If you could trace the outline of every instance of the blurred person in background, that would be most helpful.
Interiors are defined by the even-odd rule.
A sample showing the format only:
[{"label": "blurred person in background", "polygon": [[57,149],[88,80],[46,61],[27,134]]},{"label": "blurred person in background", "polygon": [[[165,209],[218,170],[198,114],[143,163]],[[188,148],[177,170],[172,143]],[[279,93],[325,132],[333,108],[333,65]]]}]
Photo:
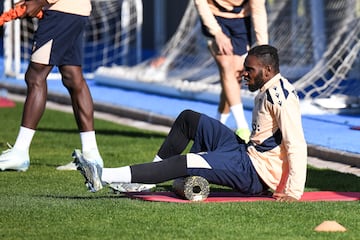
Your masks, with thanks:
[{"label": "blurred person in background", "polygon": [[218,108],[217,119],[225,125],[230,113],[234,116],[236,123],[236,133],[247,142],[249,141],[250,132],[248,124],[244,114],[243,105],[241,100],[240,83],[236,75],[243,70],[243,63],[248,50],[252,44],[252,29],[254,30],[257,45],[268,44],[267,12],[266,11],[265,0],[194,0],[202,25],[202,32],[208,39],[208,43],[209,49],[218,66],[222,89]]}]

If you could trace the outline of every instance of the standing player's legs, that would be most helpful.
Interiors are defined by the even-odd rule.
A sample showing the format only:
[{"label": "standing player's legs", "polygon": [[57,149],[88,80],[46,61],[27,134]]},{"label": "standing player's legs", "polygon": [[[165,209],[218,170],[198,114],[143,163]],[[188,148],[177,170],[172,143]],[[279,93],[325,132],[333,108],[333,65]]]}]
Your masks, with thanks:
[{"label": "standing player's legs", "polygon": [[220,55],[217,54],[213,55],[218,67],[221,83],[222,89],[220,97],[220,102],[218,108],[219,113],[225,113],[225,114],[230,112],[230,107],[241,103],[240,94],[240,87],[236,77],[236,72],[237,68],[235,64],[236,64],[236,55]]},{"label": "standing player's legs", "polygon": [[246,141],[249,140],[250,133],[247,121],[244,114],[243,106],[241,100],[241,93],[240,88],[241,86],[238,80],[238,73],[242,70],[244,58],[250,41],[248,33],[249,25],[250,24],[249,19],[227,19],[219,17],[215,17],[222,28],[222,30],[231,40],[233,47],[233,55],[222,55],[218,54],[218,50],[216,43],[213,39],[209,41],[209,49],[217,64],[221,82],[222,90],[220,95],[220,99],[218,107],[218,118],[224,125],[225,123],[232,112],[236,122],[238,135]]},{"label": "standing player's legs", "polygon": [[244,113],[243,106],[241,100],[241,85],[238,79],[238,74],[243,68],[244,56],[234,55],[222,55],[214,54],[215,49],[212,49],[213,55],[218,67],[219,71],[222,89],[221,91],[219,104],[218,109],[220,116],[219,120],[224,124],[225,124],[230,112],[230,110],[235,119],[237,128],[237,132],[241,132],[240,137],[247,141],[249,140],[250,133],[247,121]]}]

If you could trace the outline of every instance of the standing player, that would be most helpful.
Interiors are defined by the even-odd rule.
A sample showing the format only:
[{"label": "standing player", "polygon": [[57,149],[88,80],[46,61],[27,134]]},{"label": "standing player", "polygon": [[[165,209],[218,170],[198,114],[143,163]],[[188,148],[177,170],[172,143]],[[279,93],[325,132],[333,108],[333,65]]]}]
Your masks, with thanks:
[{"label": "standing player", "polygon": [[265,0],[194,0],[198,12],[202,23],[203,34],[209,38],[209,49],[218,66],[222,86],[222,90],[218,107],[218,120],[225,124],[231,112],[236,120],[237,128],[236,132],[245,142],[249,140],[250,133],[248,125],[245,117],[241,100],[239,83],[236,74],[242,70],[243,62],[248,49],[252,43],[251,38],[251,23],[253,23],[257,44],[268,44],[267,15],[265,5]]},{"label": "standing player", "polygon": [[31,17],[36,16],[39,11],[43,10],[44,14],[42,19],[39,20],[39,24],[34,37],[34,41],[31,59],[25,75],[25,79],[27,86],[27,94],[24,106],[22,120],[19,132],[15,143],[13,147],[3,152],[0,156],[0,170],[9,170],[26,171],[30,165],[29,148],[39,122],[44,112],[46,103],[47,93],[47,76],[55,65],[58,67],[62,77],[62,82],[70,94],[75,118],[80,134],[83,155],[90,161],[103,166],[103,160],[99,153],[94,130],[93,109],[93,104],[91,95],[86,82],[83,76],[82,67],[83,34],[91,11],[91,0],[26,0],[24,4],[26,5],[26,16]]},{"label": "standing player", "polygon": [[[87,186],[91,191],[97,191],[103,187],[103,183],[108,184],[115,182],[159,183],[178,178],[195,175],[204,177],[211,183],[228,186],[246,194],[259,194],[270,187],[274,192],[274,197],[280,201],[294,201],[300,199],[305,188],[307,160],[307,147],[302,129],[301,116],[298,96],[293,86],[279,73],[279,60],[276,48],[268,45],[261,45],[251,49],[245,61],[243,76],[250,91],[258,91],[253,112],[251,141],[247,144],[234,133],[234,132],[218,121],[203,114],[188,110],[183,111],[176,119],[168,135],[158,151],[156,158],[160,161],[115,168],[103,168],[86,160],[79,151],[74,152],[75,161],[86,180]],[[191,140],[193,144],[189,154],[181,155]]]}]

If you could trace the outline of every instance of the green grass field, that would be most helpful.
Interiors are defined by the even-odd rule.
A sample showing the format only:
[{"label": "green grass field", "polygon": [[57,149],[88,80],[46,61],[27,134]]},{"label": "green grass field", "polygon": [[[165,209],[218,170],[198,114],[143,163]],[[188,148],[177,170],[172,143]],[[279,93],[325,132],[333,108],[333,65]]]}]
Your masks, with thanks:
[{"label": "green grass field", "polygon": [[[129,199],[121,195],[116,195],[106,188],[96,193],[87,192],[81,174],[75,171],[57,171],[55,167],[72,161],[71,154],[74,148],[80,148],[80,140],[73,115],[47,109],[34,138],[30,152],[31,166],[27,172],[0,172],[0,239],[252,239],[307,239],[360,239],[360,202],[307,202],[289,203],[267,202],[231,203],[194,203],[188,204],[147,202]],[[97,141],[107,167],[114,167],[147,161],[151,161],[165,135],[160,133],[135,129],[101,120],[96,120]],[[360,191],[360,178],[353,175],[324,170],[309,168],[306,191],[323,190],[346,191]],[[17,134],[21,117],[22,105],[18,103],[16,108],[0,108],[0,149],[5,150],[7,142],[13,144]],[[346,227],[348,232],[338,233],[319,233],[312,230],[324,220],[334,220]],[[160,184],[159,189],[169,188],[171,182]]]}]

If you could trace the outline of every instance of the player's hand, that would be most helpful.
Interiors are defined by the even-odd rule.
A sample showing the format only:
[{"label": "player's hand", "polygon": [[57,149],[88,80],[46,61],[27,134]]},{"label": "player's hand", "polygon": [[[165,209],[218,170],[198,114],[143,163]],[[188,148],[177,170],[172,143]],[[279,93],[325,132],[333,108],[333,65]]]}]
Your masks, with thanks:
[{"label": "player's hand", "polygon": [[296,198],[289,196],[283,193],[274,193],[273,196],[276,200],[276,201],[281,202],[294,202],[299,201]]},{"label": "player's hand", "polygon": [[26,12],[25,17],[36,17],[39,12],[41,11],[44,6],[48,5],[48,2],[45,0],[26,0],[25,2],[26,8]]},{"label": "player's hand", "polygon": [[233,55],[233,47],[230,38],[227,37],[223,32],[219,32],[219,33],[215,35],[215,41],[218,49],[217,50],[216,54],[221,55]]}]

